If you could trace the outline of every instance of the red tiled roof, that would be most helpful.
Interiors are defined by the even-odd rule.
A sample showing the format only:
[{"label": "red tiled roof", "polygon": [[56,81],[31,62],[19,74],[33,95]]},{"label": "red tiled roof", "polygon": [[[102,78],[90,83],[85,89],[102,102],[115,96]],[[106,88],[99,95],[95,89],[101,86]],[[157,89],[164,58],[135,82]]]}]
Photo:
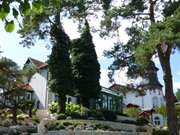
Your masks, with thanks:
[{"label": "red tiled roof", "polygon": [[151,110],[145,110],[138,115],[141,116],[149,116],[154,112],[156,111],[153,109],[149,109]]},{"label": "red tiled roof", "polygon": [[133,87],[134,86],[130,84],[126,86],[125,86],[118,84],[114,84],[108,88],[115,91],[127,92],[133,90],[137,90]]},{"label": "red tiled roof", "polygon": [[135,104],[130,103],[125,106],[128,108],[139,108],[139,106]]},{"label": "red tiled roof", "polygon": [[46,63],[42,64],[44,65],[39,66],[39,70],[40,69],[47,67],[49,65]]},{"label": "red tiled roof", "polygon": [[28,91],[33,91],[33,89],[30,84],[19,84],[18,87]]},{"label": "red tiled roof", "polygon": [[40,67],[46,64],[48,64],[41,61],[37,60],[33,58],[29,58],[29,59],[33,64],[39,68]]}]

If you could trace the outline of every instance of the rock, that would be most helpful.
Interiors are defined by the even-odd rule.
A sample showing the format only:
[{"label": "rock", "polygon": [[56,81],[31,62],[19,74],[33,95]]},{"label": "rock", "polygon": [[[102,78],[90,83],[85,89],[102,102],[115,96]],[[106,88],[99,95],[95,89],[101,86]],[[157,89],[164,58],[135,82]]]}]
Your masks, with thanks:
[{"label": "rock", "polygon": [[17,126],[10,126],[8,131],[8,135],[16,135],[21,133],[18,131],[18,129],[20,127]]},{"label": "rock", "polygon": [[67,116],[66,118],[67,120],[71,120],[73,118],[71,116]]},{"label": "rock", "polygon": [[90,126],[88,127],[86,127],[85,130],[94,130],[94,128]]},{"label": "rock", "polygon": [[12,121],[8,119],[4,120],[3,120],[1,124],[3,127],[8,127],[12,125]]},{"label": "rock", "polygon": [[65,128],[68,130],[74,130],[74,126],[72,125],[70,125]]},{"label": "rock", "polygon": [[93,117],[88,117],[88,120],[95,120],[95,118]]},{"label": "rock", "polygon": [[47,133],[48,131],[46,127],[45,126],[49,121],[50,120],[46,118],[42,120],[41,120],[40,124],[38,126],[38,133]]},{"label": "rock", "polygon": [[2,135],[8,133],[8,129],[9,128],[5,127],[0,126],[0,135]]},{"label": "rock", "polygon": [[77,125],[74,130],[84,130],[86,128],[82,125]]}]

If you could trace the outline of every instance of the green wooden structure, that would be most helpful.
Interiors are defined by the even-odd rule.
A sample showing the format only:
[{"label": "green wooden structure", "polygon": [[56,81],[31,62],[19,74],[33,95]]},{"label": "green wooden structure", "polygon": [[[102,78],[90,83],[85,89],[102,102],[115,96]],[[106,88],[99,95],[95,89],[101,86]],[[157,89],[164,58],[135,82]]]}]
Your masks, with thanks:
[{"label": "green wooden structure", "polygon": [[99,97],[100,98],[96,100],[95,104],[95,108],[98,110],[104,110],[116,112],[118,113],[122,113],[123,108],[121,107],[123,107],[122,102],[123,104],[123,97],[117,92],[111,90],[104,87],[102,87],[101,92]]}]

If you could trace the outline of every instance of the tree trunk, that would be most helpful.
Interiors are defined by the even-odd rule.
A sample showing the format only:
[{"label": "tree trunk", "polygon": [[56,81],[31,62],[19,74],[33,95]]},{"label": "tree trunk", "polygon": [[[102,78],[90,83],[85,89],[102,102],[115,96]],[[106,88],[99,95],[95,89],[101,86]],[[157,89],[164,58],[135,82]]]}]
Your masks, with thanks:
[{"label": "tree trunk", "polygon": [[170,64],[167,63],[167,68],[166,66],[167,71],[164,76],[165,88],[165,96],[166,100],[167,112],[167,118],[168,126],[170,131],[170,135],[178,135],[177,126],[177,122],[175,110],[174,100],[173,85],[171,72],[170,68]]},{"label": "tree trunk", "polygon": [[89,99],[84,97],[81,97],[81,103],[84,107],[89,108]]},{"label": "tree trunk", "polygon": [[12,115],[13,124],[15,124],[16,126],[17,122],[17,108],[16,107],[12,109],[12,114],[13,116]]},{"label": "tree trunk", "polygon": [[66,104],[66,95],[62,94],[64,95],[59,95],[58,103],[59,105],[59,113],[65,113],[65,109],[66,105],[65,102]]},{"label": "tree trunk", "polygon": [[33,104],[30,104],[29,108],[29,112],[28,113],[30,118],[32,118],[32,116]]},{"label": "tree trunk", "polygon": [[167,112],[167,122],[170,133],[170,135],[178,135],[177,122],[176,114],[175,110],[175,106],[174,102],[175,102],[173,90],[173,86],[172,75],[170,63],[171,48],[169,46],[166,52],[167,53],[163,53],[161,50],[161,48],[158,49],[158,52],[159,58],[164,75],[164,77],[165,91],[166,106]]}]

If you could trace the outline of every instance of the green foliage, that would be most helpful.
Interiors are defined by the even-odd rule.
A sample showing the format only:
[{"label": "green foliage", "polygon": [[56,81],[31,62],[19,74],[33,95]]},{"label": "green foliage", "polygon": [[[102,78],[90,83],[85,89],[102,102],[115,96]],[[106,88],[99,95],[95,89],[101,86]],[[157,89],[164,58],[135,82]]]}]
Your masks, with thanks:
[{"label": "green foliage", "polygon": [[137,119],[137,125],[144,126],[148,124],[150,122],[145,118],[141,117]]},{"label": "green foliage", "polygon": [[166,107],[163,103],[160,107],[155,108],[155,110],[156,112],[161,114],[163,117],[167,117],[167,114]]},{"label": "green foliage", "polygon": [[29,66],[31,65],[24,65],[22,72],[24,75],[28,80],[29,82],[31,78],[37,71],[37,68],[33,65]]},{"label": "green foliage", "polygon": [[[61,26],[57,25],[54,25],[51,30],[51,35],[53,46],[51,54],[49,57],[48,63],[50,74],[50,88],[52,92],[57,93],[58,97],[59,95],[59,100],[62,100],[58,103],[62,102],[65,106],[66,97],[66,94],[72,95],[73,93],[73,79],[72,74],[71,63],[69,55],[70,40],[68,36],[64,31]],[[61,108],[58,109],[63,112],[64,112],[66,107],[61,104]]]},{"label": "green foliage", "polygon": [[65,115],[67,114],[62,113],[58,114],[57,119],[58,120],[62,120],[66,119],[67,116]]},{"label": "green foliage", "polygon": [[14,21],[10,21],[10,22],[7,21],[5,25],[5,30],[8,32],[12,32],[14,30],[15,26]]},{"label": "green foliage", "polygon": [[71,113],[80,113],[82,109],[80,108],[84,108],[80,106],[80,105],[72,103],[66,103],[66,114],[70,116],[73,114]]},{"label": "green foliage", "polygon": [[52,102],[48,105],[50,106],[48,107],[50,112],[53,113],[57,113],[58,111],[58,103],[56,102]]},{"label": "green foliage", "polygon": [[129,116],[132,117],[136,117],[137,118],[138,117],[140,113],[140,109],[138,108],[125,108],[123,112]]},{"label": "green foliage", "polygon": [[89,100],[92,98],[97,98],[99,94],[99,92],[101,88],[99,83],[100,75],[100,66],[97,60],[97,57],[92,39],[92,37],[90,33],[89,26],[88,22],[86,20],[85,26],[80,39],[77,39],[73,41],[71,49],[71,55],[72,67],[75,83],[76,90],[77,90],[80,96],[81,103],[86,107],[89,107]]},{"label": "green foliage", "polygon": [[[73,130],[103,130],[108,131],[106,130],[112,131],[113,129],[112,130],[111,126],[100,123],[98,121],[94,122],[96,121],[89,121],[73,120],[60,120],[58,121],[51,121],[46,124],[46,128],[49,130],[69,130],[69,129]],[[93,127],[90,129],[89,128],[89,127]]]},{"label": "green foliage", "polygon": [[[18,0],[12,0],[6,1],[7,0],[3,1],[2,1],[0,5],[0,20],[2,20],[5,24],[5,29],[7,32],[11,32],[13,31],[15,27],[14,20],[19,18],[18,17],[20,14],[20,16],[24,16],[29,15],[29,14],[31,11],[30,1],[28,0],[23,0],[25,1],[20,0],[16,1]],[[14,17],[13,18],[11,17],[12,18],[9,17],[10,15]],[[11,6],[15,4],[18,6]],[[11,21],[6,21],[9,20]]]},{"label": "green foliage", "polygon": [[180,89],[178,89],[176,93],[176,97],[179,102],[180,100]]},{"label": "green foliage", "polygon": [[18,109],[22,109],[22,108],[27,102],[26,106],[29,110],[28,106],[31,101],[27,101],[26,103],[25,98],[21,98],[19,97],[24,97],[27,91],[27,88],[23,86],[25,86],[25,84],[23,78],[24,76],[23,71],[19,69],[18,65],[14,62],[12,60],[2,57],[0,60],[0,79],[1,85],[0,87],[2,91],[0,95],[1,99],[5,99],[0,101],[0,105],[2,108],[6,108],[10,109],[12,114],[13,114],[13,122],[16,123],[17,121],[17,119]]},{"label": "green foliage", "polygon": [[165,130],[153,130],[152,135],[169,135],[169,131]]},{"label": "green foliage", "polygon": [[117,118],[117,116],[115,112],[104,110],[102,110],[103,115],[105,119],[106,120],[111,121],[115,121]]},{"label": "green foliage", "polygon": [[34,121],[36,123],[40,123],[40,119],[36,116],[35,115],[32,117],[32,121]]}]

